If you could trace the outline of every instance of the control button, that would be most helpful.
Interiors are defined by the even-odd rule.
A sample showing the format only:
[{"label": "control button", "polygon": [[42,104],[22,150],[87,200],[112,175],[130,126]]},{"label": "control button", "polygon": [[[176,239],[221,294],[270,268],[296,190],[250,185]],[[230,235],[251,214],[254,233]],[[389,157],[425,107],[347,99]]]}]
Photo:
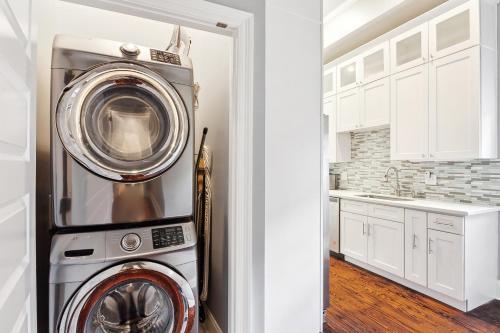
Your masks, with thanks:
[{"label": "control button", "polygon": [[129,56],[137,56],[140,52],[139,48],[135,45],[131,43],[127,43],[120,46],[120,50],[124,55]]},{"label": "control button", "polygon": [[121,241],[121,246],[125,251],[129,251],[129,252],[137,250],[141,244],[141,240],[140,236],[134,233],[129,233],[124,236]]}]

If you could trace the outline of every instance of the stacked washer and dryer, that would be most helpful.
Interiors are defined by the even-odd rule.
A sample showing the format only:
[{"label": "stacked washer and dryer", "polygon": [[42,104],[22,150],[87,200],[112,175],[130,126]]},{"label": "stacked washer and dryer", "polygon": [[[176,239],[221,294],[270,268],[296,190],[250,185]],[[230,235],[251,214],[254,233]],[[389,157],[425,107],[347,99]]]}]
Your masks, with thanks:
[{"label": "stacked washer and dryer", "polygon": [[51,217],[54,233],[51,242],[49,288],[49,332],[67,333],[108,332],[198,332],[198,324],[196,231],[192,220],[194,205],[194,142],[193,77],[192,64],[187,55],[105,40],[57,36],[53,43],[51,109]]}]

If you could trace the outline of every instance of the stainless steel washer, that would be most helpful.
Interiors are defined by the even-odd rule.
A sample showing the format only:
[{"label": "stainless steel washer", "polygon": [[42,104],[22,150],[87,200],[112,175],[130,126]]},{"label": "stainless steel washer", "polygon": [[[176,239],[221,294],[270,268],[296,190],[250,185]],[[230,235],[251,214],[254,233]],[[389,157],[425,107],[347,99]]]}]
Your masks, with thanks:
[{"label": "stainless steel washer", "polygon": [[50,314],[49,325],[50,332],[62,333],[87,332],[159,332],[198,332],[196,237],[194,223],[186,223],[124,230],[54,235],[50,257],[49,310]]}]

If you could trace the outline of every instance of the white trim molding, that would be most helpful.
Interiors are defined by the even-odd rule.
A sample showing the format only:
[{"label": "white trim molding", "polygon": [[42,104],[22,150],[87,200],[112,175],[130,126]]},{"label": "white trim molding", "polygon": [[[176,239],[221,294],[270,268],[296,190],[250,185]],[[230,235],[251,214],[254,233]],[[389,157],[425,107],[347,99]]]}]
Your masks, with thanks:
[{"label": "white trim molding", "polygon": [[229,120],[229,149],[228,256],[228,332],[233,333],[253,332],[252,317],[253,302],[252,253],[252,216],[253,114],[254,29],[254,19],[253,14],[202,0],[64,0],[66,1],[126,14],[189,27],[231,36],[234,41],[232,72],[231,105]]}]

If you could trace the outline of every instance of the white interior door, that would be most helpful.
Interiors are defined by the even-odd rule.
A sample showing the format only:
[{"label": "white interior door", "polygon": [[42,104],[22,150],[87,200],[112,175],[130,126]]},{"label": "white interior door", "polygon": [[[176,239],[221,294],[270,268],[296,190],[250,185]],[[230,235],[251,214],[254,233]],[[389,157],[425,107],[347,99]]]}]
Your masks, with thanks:
[{"label": "white interior door", "polygon": [[2,0],[0,4],[0,101],[2,107],[0,126],[0,234],[2,238],[0,245],[0,321],[3,332],[36,332],[36,313],[35,254],[34,250],[35,240],[35,216],[34,212],[35,194],[35,102],[35,52],[31,11],[32,7],[30,0]]},{"label": "white interior door", "polygon": [[403,223],[368,217],[368,225],[367,229],[368,239],[368,263],[373,266],[377,267],[390,273],[403,277],[404,273],[404,225]]}]

